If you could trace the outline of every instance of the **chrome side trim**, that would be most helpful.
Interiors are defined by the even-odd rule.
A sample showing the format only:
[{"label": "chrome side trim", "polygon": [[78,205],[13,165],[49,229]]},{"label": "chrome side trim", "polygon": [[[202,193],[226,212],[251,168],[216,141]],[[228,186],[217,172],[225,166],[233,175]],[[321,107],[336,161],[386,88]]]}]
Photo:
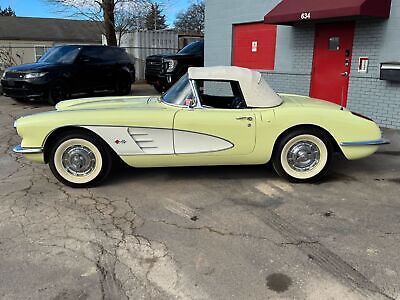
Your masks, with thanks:
[{"label": "chrome side trim", "polygon": [[20,154],[38,154],[43,153],[43,148],[24,148],[20,145],[18,145],[14,147],[13,152]]},{"label": "chrome side trim", "polygon": [[390,144],[390,141],[384,139],[380,139],[378,140],[367,141],[353,142],[345,142],[341,143],[341,146],[374,146],[385,145]]},{"label": "chrome side trim", "polygon": [[192,108],[203,109],[203,108],[201,104],[200,95],[199,95],[195,81],[190,79],[189,81],[192,89],[193,95],[195,96],[196,100],[196,106]]}]

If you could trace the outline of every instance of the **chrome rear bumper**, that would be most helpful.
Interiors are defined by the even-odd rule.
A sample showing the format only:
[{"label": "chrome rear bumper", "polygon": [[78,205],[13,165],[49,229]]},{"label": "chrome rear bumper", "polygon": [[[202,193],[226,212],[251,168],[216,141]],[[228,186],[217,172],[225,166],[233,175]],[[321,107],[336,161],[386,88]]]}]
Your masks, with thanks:
[{"label": "chrome rear bumper", "polygon": [[375,146],[391,144],[389,143],[391,142],[385,139],[380,139],[378,140],[367,141],[351,142],[345,142],[341,143],[341,146]]},{"label": "chrome rear bumper", "polygon": [[14,147],[13,152],[20,154],[38,154],[43,153],[43,148],[24,148],[20,145],[18,145]]}]

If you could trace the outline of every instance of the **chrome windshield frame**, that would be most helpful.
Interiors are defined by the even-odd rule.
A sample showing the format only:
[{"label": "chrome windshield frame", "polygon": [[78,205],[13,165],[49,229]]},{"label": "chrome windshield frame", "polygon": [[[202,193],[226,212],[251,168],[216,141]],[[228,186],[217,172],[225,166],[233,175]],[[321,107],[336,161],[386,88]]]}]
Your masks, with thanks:
[{"label": "chrome windshield frame", "polygon": [[161,95],[160,99],[163,104],[175,107],[193,109],[203,109],[198,92],[195,81],[191,79],[188,79],[191,89],[193,96],[194,96],[195,104],[194,106],[189,106],[180,104],[176,104],[165,101]]},{"label": "chrome windshield frame", "polygon": [[194,107],[190,107],[192,108],[203,109],[203,106],[201,104],[200,98],[197,87],[195,80],[191,79],[189,79],[191,85],[192,91],[196,101],[196,105]]}]

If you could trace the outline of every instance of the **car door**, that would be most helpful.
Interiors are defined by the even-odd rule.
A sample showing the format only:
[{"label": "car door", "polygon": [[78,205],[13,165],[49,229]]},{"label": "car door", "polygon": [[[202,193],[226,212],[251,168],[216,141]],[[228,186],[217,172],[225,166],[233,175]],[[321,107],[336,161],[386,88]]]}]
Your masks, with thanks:
[{"label": "car door", "polygon": [[81,74],[80,78],[81,78],[80,84],[83,90],[93,91],[94,90],[103,88],[110,79],[106,77],[110,70],[102,51],[103,46],[85,46],[82,50],[78,58],[77,62],[80,66]]},{"label": "car door", "polygon": [[174,121],[174,145],[176,154],[201,153],[211,155],[247,155],[252,153],[255,147],[256,135],[256,116],[252,109],[244,107],[232,107],[232,102],[237,100],[238,97],[243,98],[240,90],[233,88],[239,84],[223,81],[214,81],[212,82],[201,83],[202,86],[197,86],[200,99],[208,104],[201,107],[193,108],[183,108],[176,113]]},{"label": "car door", "polygon": [[99,65],[101,76],[98,77],[97,87],[107,89],[114,88],[119,75],[119,71],[121,68],[121,63],[119,62],[119,58],[118,49],[113,47],[101,46],[98,50],[98,57],[101,58],[101,62]]},{"label": "car door", "polygon": [[95,76],[97,76],[96,63],[95,59],[91,55],[91,47],[85,45],[80,52],[74,64],[75,69],[74,84],[75,90],[82,92],[93,91],[95,82],[96,81]]},{"label": "car door", "polygon": [[204,108],[202,109],[189,109],[183,108],[176,113],[174,124],[174,145],[176,154],[189,154],[200,153],[212,155],[245,155],[253,152],[255,145],[256,120],[255,115],[250,109],[246,110],[235,110],[213,109]]}]

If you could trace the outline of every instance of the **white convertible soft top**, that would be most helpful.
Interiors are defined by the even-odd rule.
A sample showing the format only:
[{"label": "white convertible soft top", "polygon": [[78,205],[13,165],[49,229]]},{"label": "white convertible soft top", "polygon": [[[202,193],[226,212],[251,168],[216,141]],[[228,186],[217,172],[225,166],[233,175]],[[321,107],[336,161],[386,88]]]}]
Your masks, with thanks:
[{"label": "white convertible soft top", "polygon": [[267,83],[262,76],[260,72],[254,71],[249,69],[231,66],[219,66],[215,67],[201,67],[203,68],[192,67],[188,69],[189,79],[198,80],[217,80],[238,81],[240,85],[245,100],[248,107],[261,108],[267,108],[279,106],[283,101]]}]

